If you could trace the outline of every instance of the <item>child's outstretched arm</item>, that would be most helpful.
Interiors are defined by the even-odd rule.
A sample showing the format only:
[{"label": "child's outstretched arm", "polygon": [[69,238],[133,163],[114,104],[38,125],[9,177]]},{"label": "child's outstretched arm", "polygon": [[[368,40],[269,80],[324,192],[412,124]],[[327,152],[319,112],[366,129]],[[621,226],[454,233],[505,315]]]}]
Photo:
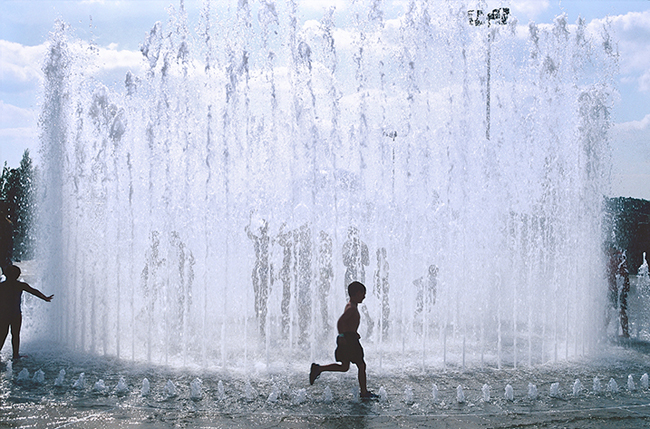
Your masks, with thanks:
[{"label": "child's outstretched arm", "polygon": [[23,290],[30,293],[31,294],[36,296],[45,301],[50,302],[51,302],[52,299],[54,295],[46,296],[43,293],[36,289],[30,286],[26,283],[24,283],[24,287]]}]

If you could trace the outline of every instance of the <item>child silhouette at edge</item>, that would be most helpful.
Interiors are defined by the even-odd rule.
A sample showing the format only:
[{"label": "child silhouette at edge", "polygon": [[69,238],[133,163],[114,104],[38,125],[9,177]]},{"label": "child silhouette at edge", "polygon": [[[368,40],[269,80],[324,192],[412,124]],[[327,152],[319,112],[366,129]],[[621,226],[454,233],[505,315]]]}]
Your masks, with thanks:
[{"label": "child silhouette at edge", "polygon": [[358,378],[361,398],[377,398],[378,396],[367,390],[366,379],[366,365],[364,359],[364,352],[359,341],[360,337],[357,331],[360,323],[360,314],[357,307],[364,299],[366,294],[366,287],[357,280],[349,284],[348,289],[350,299],[345,308],[344,312],[337,322],[337,328],[339,333],[337,337],[337,347],[335,351],[335,360],[342,363],[334,363],[322,366],[312,362],[309,378],[311,386],[322,372],[347,372],[351,362],[357,365],[358,369]]},{"label": "child silhouette at edge", "polygon": [[21,272],[20,268],[14,265],[8,265],[3,268],[3,273],[7,279],[0,283],[0,336],[2,340],[0,343],[0,351],[3,347],[10,328],[11,328],[12,339],[13,359],[19,359],[22,357],[19,353],[20,341],[20,333],[22,321],[21,302],[22,292],[25,291],[47,302],[51,301],[54,295],[46,296],[43,293],[24,282],[18,281]]}]

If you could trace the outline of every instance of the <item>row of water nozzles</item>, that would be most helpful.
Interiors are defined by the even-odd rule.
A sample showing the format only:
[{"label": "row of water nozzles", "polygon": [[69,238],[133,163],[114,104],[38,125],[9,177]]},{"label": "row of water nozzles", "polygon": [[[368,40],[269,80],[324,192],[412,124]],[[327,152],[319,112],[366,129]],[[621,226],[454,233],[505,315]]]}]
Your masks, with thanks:
[{"label": "row of water nozzles", "polygon": [[[610,378],[609,382],[604,387],[601,381],[598,377],[594,377],[592,388],[593,393],[599,393],[605,391],[612,393],[618,393],[619,387],[614,378]],[[535,384],[528,382],[528,389],[527,398],[533,400],[539,398],[539,393]],[[487,384],[483,384],[481,391],[482,395],[481,400],[488,403],[491,399],[491,387]],[[580,396],[584,388],[580,380],[576,379],[572,388],[572,396]],[[550,384],[549,397],[558,398],[561,396],[558,382]],[[461,404],[466,402],[466,397],[462,385],[459,385],[456,390],[456,401]],[[414,395],[411,387],[407,386],[404,393],[404,402],[411,405],[414,401]],[[514,388],[508,383],[504,390],[504,398],[509,401],[514,401]],[[644,373],[639,381],[641,390],[647,390],[649,386],[649,378],[647,373]],[[631,373],[627,379],[627,390],[632,391],[636,390],[637,386]],[[439,391],[437,385],[433,383],[431,395],[434,402],[439,400]],[[386,393],[382,386],[379,393],[380,399],[386,399]]]},{"label": "row of water nozzles", "polygon": [[[120,377],[116,387],[112,390],[103,379],[97,380],[90,391],[97,394],[109,394],[113,391],[118,396],[128,395],[131,391],[124,377]],[[30,383],[37,385],[45,384],[45,373],[40,369],[31,376],[25,367],[18,375],[16,381],[21,384]],[[196,377],[190,384],[190,399],[199,400],[203,398],[203,381]],[[71,384],[71,388],[78,391],[83,391],[87,389],[89,383],[83,371]],[[173,398],[179,395],[179,389],[172,380],[167,380],[162,393],[168,398]],[[292,392],[291,399],[292,404],[301,404],[308,400],[305,388]],[[250,401],[257,399],[259,395],[248,380],[245,386],[243,397]],[[282,393],[279,387],[274,384],[266,402],[274,403],[280,400]],[[141,381],[140,396],[147,397],[151,394],[151,384],[146,377]],[[66,373],[65,369],[61,369],[53,385],[58,388],[65,387],[65,381]],[[216,399],[220,401],[226,398],[224,383],[219,379],[217,386]],[[323,402],[331,402],[333,398],[330,388],[326,387],[323,397]]]},{"label": "row of water nozzles", "polygon": [[[30,376],[29,372],[25,367],[18,375],[16,381],[20,383],[32,382],[34,384],[44,384],[45,378],[44,372],[40,369]],[[202,382],[198,377],[190,383],[190,397],[193,399],[201,399],[203,394],[202,391]],[[87,389],[87,379],[84,372],[81,372],[71,385],[72,389],[81,391]],[[92,392],[100,394],[108,394],[112,391],[102,378],[93,383]],[[114,390],[115,395],[121,396],[129,394],[130,390],[124,377],[121,376]],[[165,395],[169,397],[174,397],[179,395],[178,389],[172,380],[168,380],[164,388]],[[62,368],[54,382],[54,387],[65,387],[66,370]],[[151,391],[151,386],[148,379],[144,378],[142,382],[142,386],[140,390],[141,396],[145,397],[150,395]],[[223,389],[221,381],[220,388]]]},{"label": "row of water nozzles", "polygon": [[[31,376],[26,368],[18,374],[17,382],[21,383],[30,382],[37,384],[44,384],[45,378],[44,372],[40,369]],[[619,392],[619,386],[612,377],[604,387],[599,377],[594,377],[592,387],[593,393],[599,393],[604,390],[611,393]],[[201,379],[195,378],[190,384],[190,399],[199,400],[203,398],[203,385]],[[299,389],[292,393],[291,403],[300,404],[308,401],[306,389]],[[178,396],[179,392],[177,386],[172,380],[168,380],[164,388],[164,396],[171,398]],[[130,390],[124,378],[121,376],[114,390],[115,395],[122,396],[129,394]],[[111,390],[102,378],[94,383],[92,391],[98,394],[109,394]],[[72,388],[76,390],[85,390],[87,386],[86,374],[82,372],[72,384]],[[247,380],[243,397],[252,402],[257,398],[258,393]],[[266,402],[275,403],[281,398],[281,390],[274,384]],[[144,377],[140,391],[142,398],[151,395],[151,386],[148,379]],[[488,403],[491,399],[491,388],[488,384],[484,384],[481,389],[482,393],[481,401]],[[539,394],[535,384],[529,382],[527,398],[533,400],[538,398]],[[62,368],[54,382],[54,387],[64,387],[66,372]],[[411,387],[407,386],[404,393],[404,402],[411,405],[414,401],[414,393]],[[456,388],[456,401],[461,404],[466,402],[466,397],[461,384]],[[572,396],[579,396],[584,389],[580,380],[576,379],[572,388]],[[559,382],[550,384],[549,397],[560,397]],[[514,401],[514,388],[508,383],[505,388],[504,396],[506,400]],[[222,400],[226,398],[225,389],[221,379],[217,386],[217,400]],[[649,385],[648,373],[644,373],[639,381],[641,390],[647,390]],[[633,391],[638,389],[631,373],[627,379],[627,391]],[[330,402],[334,399],[330,388],[326,387],[324,391],[322,401]],[[434,401],[439,401],[439,391],[437,385],[433,384],[431,394]],[[386,401],[389,397],[383,385],[378,392],[381,401]],[[352,388],[353,399],[358,400],[358,389]]]}]

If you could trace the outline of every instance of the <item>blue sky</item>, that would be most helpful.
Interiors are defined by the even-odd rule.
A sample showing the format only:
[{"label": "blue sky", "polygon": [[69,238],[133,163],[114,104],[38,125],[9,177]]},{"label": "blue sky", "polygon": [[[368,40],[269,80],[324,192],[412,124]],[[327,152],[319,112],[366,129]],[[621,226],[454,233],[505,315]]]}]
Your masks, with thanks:
[{"label": "blue sky", "polygon": [[[41,77],[40,65],[48,37],[56,18],[61,18],[71,26],[76,37],[86,40],[93,40],[107,58],[104,76],[109,80],[141,64],[140,44],[156,20],[166,22],[168,6],[178,7],[178,0],[87,0],[79,1],[19,0],[1,0],[0,5],[0,162],[7,161],[10,167],[17,166],[25,149],[29,148],[34,157],[38,160],[37,120]],[[533,20],[538,23],[552,23],[557,14],[566,13],[571,24],[581,17],[589,23],[598,23],[608,18],[620,52],[620,69],[616,81],[619,96],[613,112],[612,147],[613,171],[611,196],[621,196],[650,199],[650,0],[593,0],[587,1],[531,0],[475,1],[467,0],[464,4],[485,9],[507,6],[522,26]],[[300,14],[303,19],[321,19],[324,8],[335,5],[339,21],[345,19],[350,0],[310,0],[301,2]],[[400,15],[408,4],[408,0],[384,0],[383,7],[388,18]],[[185,0],[190,22],[196,22],[202,2],[198,0]],[[223,4],[227,0],[213,0],[213,4]]]}]

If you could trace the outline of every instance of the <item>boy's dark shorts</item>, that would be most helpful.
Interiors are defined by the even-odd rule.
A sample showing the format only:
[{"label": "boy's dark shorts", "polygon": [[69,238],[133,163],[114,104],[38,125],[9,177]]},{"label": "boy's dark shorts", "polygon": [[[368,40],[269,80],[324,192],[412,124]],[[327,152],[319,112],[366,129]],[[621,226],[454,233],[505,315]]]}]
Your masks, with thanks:
[{"label": "boy's dark shorts", "polygon": [[13,330],[14,329],[22,324],[22,317],[21,313],[11,315],[7,314],[0,315],[0,333],[5,333],[8,329],[11,325]]},{"label": "boy's dark shorts", "polygon": [[364,355],[363,349],[360,343],[358,334],[354,332],[345,332],[342,337],[338,335],[337,340],[337,347],[335,351],[335,359],[339,362],[351,362],[357,364],[362,363]]}]

